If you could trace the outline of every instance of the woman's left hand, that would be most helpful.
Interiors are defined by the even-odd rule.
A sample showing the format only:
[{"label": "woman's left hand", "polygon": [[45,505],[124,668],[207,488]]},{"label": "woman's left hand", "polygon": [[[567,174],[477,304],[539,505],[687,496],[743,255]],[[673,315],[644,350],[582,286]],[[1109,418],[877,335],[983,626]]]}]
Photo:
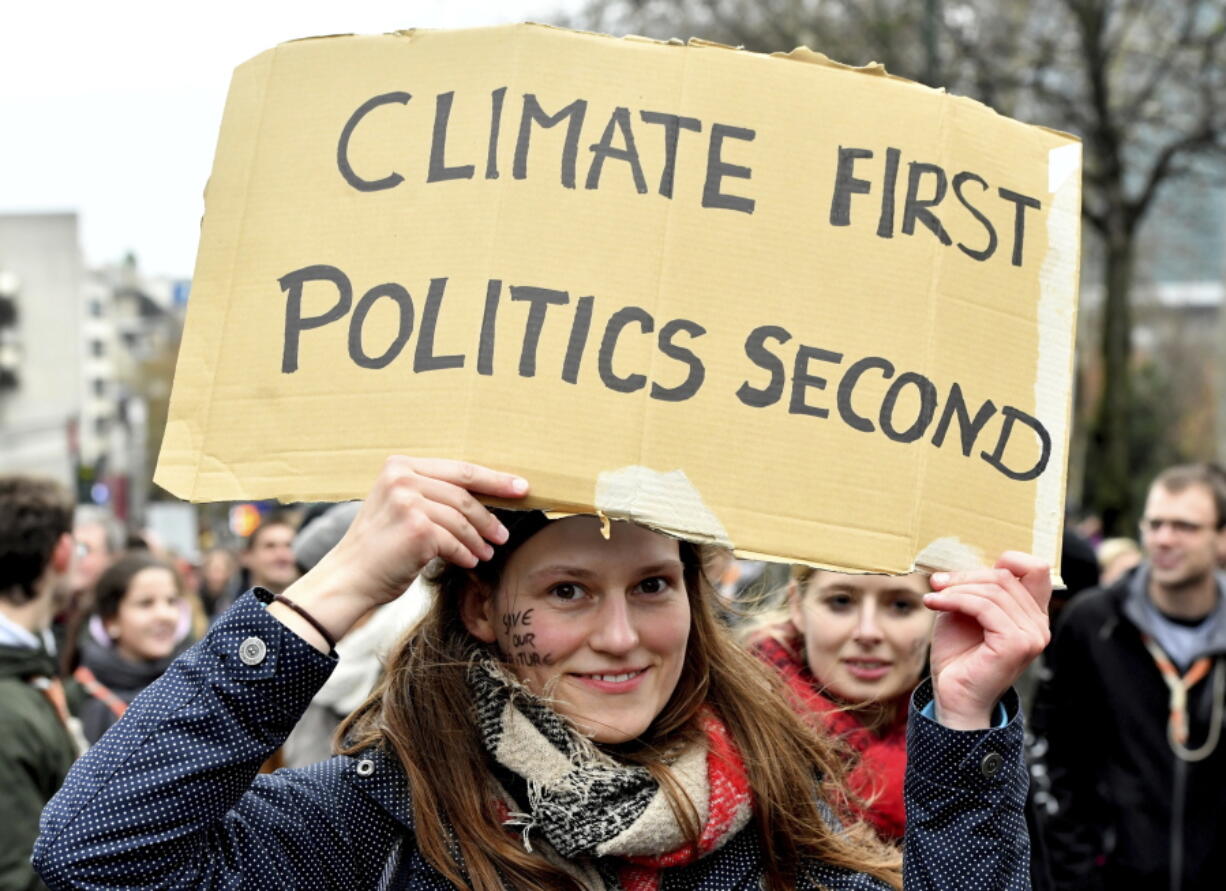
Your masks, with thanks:
[{"label": "woman's left hand", "polygon": [[934,627],[930,657],[937,719],[942,725],[961,730],[984,729],[992,725],[992,710],[1029,663],[1044,650],[1050,638],[1048,608],[1051,593],[1050,568],[1033,556],[1018,552],[1005,552],[992,569],[934,573],[931,579],[933,592],[925,596],[925,605],[940,612]]}]

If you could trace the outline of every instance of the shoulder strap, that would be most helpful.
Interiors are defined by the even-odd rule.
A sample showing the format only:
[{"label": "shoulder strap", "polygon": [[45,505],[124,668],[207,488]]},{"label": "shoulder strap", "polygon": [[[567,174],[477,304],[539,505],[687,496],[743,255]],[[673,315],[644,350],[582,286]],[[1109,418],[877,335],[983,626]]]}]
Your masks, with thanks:
[{"label": "shoulder strap", "polygon": [[129,705],[102,684],[86,666],[80,665],[72,675],[85,689],[89,694],[104,703],[117,718],[123,717]]}]

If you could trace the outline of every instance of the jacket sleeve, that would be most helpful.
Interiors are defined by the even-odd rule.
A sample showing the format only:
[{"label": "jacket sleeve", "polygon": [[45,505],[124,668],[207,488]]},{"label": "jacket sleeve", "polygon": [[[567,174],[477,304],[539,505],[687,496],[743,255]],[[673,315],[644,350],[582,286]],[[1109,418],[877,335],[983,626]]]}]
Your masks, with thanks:
[{"label": "jacket sleeve", "polygon": [[1055,813],[1041,816],[1041,826],[1053,888],[1082,889],[1098,887],[1097,857],[1103,852],[1104,805],[1098,790],[1099,763],[1103,756],[1100,731],[1111,723],[1101,712],[1102,697],[1087,685],[1099,673],[1091,654],[1091,643],[1080,632],[1083,604],[1070,604],[1045,655],[1042,680],[1037,690],[1033,711],[1036,746],[1056,804]]},{"label": "jacket sleeve", "polygon": [[908,760],[905,783],[907,819],[904,847],[904,888],[908,891],[923,889],[977,888],[1016,891],[1029,888],[1029,842],[1024,813],[1028,776],[1023,759],[1023,729],[1019,700],[1012,690],[1003,702],[1009,720],[1003,728],[978,731],[954,731],[918,713],[932,700],[931,681],[925,681],[913,695],[908,732]]},{"label": "jacket sleeve", "polygon": [[320,653],[271,616],[254,593],[243,596],[206,637],[175,661],[162,677],[138,696],[123,718],[74,766],[64,785],[44,811],[34,854],[35,866],[51,888],[180,887],[286,888],[357,887],[356,860],[342,814],[347,790],[325,766],[256,777],[260,765],[280,745],[334,665],[334,659]]}]

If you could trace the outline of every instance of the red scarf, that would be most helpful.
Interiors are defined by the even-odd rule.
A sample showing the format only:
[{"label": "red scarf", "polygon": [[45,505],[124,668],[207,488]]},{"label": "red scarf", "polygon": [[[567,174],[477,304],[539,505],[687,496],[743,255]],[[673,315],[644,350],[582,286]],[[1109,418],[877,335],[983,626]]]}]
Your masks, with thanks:
[{"label": "red scarf", "polygon": [[903,791],[906,762],[906,732],[907,708],[899,707],[894,721],[887,727],[876,732],[865,726],[858,714],[819,692],[823,687],[809,670],[802,652],[766,633],[751,644],[755,655],[778,670],[792,695],[795,706],[802,717],[814,717],[820,720],[819,728],[847,743],[860,756],[847,777],[848,788],[854,797],[852,805],[854,811],[873,826],[884,840],[901,840],[905,829],[905,812]]},{"label": "red scarf", "polygon": [[701,724],[708,742],[707,775],[709,786],[709,813],[697,844],[686,844],[674,851],[648,857],[630,857],[619,873],[619,881],[624,891],[657,891],[660,887],[660,870],[689,864],[723,845],[744,823],[744,811],[752,806],[752,798],[743,760],[725,724],[709,710],[701,716]]}]

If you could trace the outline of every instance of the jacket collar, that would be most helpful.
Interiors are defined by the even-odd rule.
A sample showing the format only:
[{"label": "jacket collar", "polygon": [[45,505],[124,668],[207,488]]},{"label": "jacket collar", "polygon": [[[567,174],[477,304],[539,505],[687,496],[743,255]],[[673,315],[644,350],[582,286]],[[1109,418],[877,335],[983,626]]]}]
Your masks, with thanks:
[{"label": "jacket collar", "polygon": [[395,821],[411,833],[414,828],[412,801],[406,775],[395,756],[375,745],[349,758],[344,770],[351,783],[380,807]]},{"label": "jacket collar", "polygon": [[[1148,562],[1143,562],[1121,582],[1121,609],[1126,618],[1141,632],[1154,636],[1152,614],[1147,607],[1149,596],[1150,567]],[[1214,574],[1219,594],[1217,603],[1210,615],[1210,620],[1215,624],[1206,649],[1206,654],[1226,653],[1226,576],[1219,572]]]}]

